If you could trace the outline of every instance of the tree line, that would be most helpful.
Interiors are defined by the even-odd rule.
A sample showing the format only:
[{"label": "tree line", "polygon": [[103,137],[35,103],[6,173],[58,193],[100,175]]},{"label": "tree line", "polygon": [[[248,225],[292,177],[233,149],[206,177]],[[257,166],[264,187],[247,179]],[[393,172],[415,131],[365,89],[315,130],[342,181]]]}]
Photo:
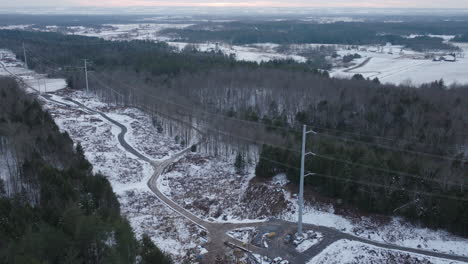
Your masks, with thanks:
[{"label": "tree line", "polygon": [[[457,50],[455,46],[445,43],[442,38],[426,36],[430,34],[440,34],[440,35],[465,33],[467,29],[466,23],[456,22],[411,22],[395,23],[373,22],[341,22],[320,24],[300,21],[262,22],[253,21],[237,22],[200,24],[181,29],[165,29],[164,33],[178,35],[181,41],[192,42],[199,42],[216,41],[240,45],[258,43],[294,44],[303,43],[333,44],[352,45],[360,45],[377,44],[384,45],[389,42],[395,45],[401,45],[418,51],[435,50]],[[419,34],[424,36],[413,38],[403,37],[412,34]]]},{"label": "tree line", "polygon": [[49,114],[42,109],[38,101],[23,92],[15,80],[8,78],[0,78],[0,139],[4,143],[0,145],[0,154],[13,153],[8,159],[13,160],[17,170],[9,170],[6,181],[0,181],[0,263],[135,263],[138,255],[141,263],[171,263],[171,259],[160,251],[146,235],[141,241],[137,240],[127,220],[120,215],[120,206],[110,184],[104,176],[99,174],[92,174],[92,165],[85,159],[83,150],[79,144],[75,148],[72,141],[66,132],[61,132]]},{"label": "tree line", "polygon": [[[101,82],[121,93],[123,103],[143,108],[201,128],[211,139],[212,149],[217,152],[222,141],[232,144],[265,144],[258,163],[258,177],[267,177],[285,171],[292,181],[297,181],[298,171],[268,160],[279,161],[293,167],[299,164],[297,154],[289,149],[299,149],[301,124],[307,124],[318,132],[307,148],[323,156],[309,159],[307,169],[322,175],[330,175],[335,178],[311,177],[306,181],[308,190],[313,190],[327,197],[346,201],[346,205],[360,208],[365,211],[392,215],[397,214],[432,227],[441,227],[461,235],[467,236],[467,212],[463,199],[467,199],[466,180],[466,153],[468,121],[465,114],[468,110],[468,90],[466,86],[448,86],[441,80],[423,85],[417,89],[411,86],[382,84],[377,80],[367,80],[358,77],[348,80],[330,78],[327,73],[304,64],[275,62],[261,65],[234,61],[216,54],[191,51],[186,54],[166,50],[153,53],[142,50],[148,63],[140,64],[137,59],[121,65],[118,56],[128,57],[137,52],[132,49],[144,44],[130,42],[121,47],[118,53],[104,45],[96,47],[95,72],[90,84],[108,99],[116,95]],[[165,69],[165,60],[155,61],[160,55],[168,59],[186,57],[186,62],[179,64],[178,59],[173,60],[179,70],[167,74],[153,71],[153,64]],[[74,81],[70,83],[76,88],[82,88],[83,73],[61,73]],[[44,54],[54,58],[54,45],[48,45]],[[193,59],[194,65],[205,64],[201,67],[184,68]],[[242,171],[242,161],[239,157],[236,163],[237,170]],[[217,58],[219,63],[204,58],[213,56]],[[394,212],[397,207],[406,204],[405,208]],[[454,201],[443,196],[460,198]],[[162,44],[143,43],[149,46]],[[369,183],[371,187],[356,182]],[[118,62],[108,66],[111,61]]]}]

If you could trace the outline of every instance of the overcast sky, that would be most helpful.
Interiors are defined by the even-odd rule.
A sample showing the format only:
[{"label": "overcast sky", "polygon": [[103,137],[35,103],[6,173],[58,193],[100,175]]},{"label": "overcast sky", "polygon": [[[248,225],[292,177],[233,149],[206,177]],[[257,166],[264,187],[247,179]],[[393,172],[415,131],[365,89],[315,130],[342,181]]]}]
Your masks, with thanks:
[{"label": "overcast sky", "polygon": [[196,6],[235,7],[347,7],[392,8],[468,8],[468,0],[262,0],[258,1],[254,0],[175,0],[172,1],[165,0],[39,0],[17,0],[13,1],[7,0],[0,0],[0,6],[7,7],[33,7],[47,7],[52,6],[56,7],[79,6],[119,7],[128,6]]}]

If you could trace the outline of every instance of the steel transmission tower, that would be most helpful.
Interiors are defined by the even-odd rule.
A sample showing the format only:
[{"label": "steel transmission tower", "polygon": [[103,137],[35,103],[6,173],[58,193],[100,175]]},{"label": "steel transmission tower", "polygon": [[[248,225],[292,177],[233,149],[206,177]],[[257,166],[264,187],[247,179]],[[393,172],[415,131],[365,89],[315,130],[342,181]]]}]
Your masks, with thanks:
[{"label": "steel transmission tower", "polygon": [[306,175],[304,175],[305,169],[305,157],[308,155],[316,155],[312,152],[305,153],[306,147],[306,142],[307,134],[311,133],[316,134],[316,132],[312,130],[308,131],[307,130],[307,126],[303,125],[302,141],[301,158],[300,180],[300,184],[298,202],[298,208],[299,206],[298,215],[298,236],[302,236],[303,230],[303,219],[304,193],[304,178],[308,176],[313,175],[313,173],[309,173]]},{"label": "steel transmission tower", "polygon": [[86,87],[86,91],[89,95],[89,89],[88,78],[87,63],[87,59],[84,59],[84,65],[85,75]]},{"label": "steel transmission tower", "polygon": [[28,69],[28,65],[26,51],[24,41],[22,45],[23,48],[23,52],[25,65],[26,69]]}]

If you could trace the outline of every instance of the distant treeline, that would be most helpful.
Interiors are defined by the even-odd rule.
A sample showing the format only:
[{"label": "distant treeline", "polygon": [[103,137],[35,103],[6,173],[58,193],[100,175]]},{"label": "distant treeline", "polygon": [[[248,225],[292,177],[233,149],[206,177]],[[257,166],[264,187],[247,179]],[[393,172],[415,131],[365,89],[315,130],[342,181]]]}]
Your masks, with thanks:
[{"label": "distant treeline", "polygon": [[453,40],[453,41],[458,42],[468,42],[468,33],[463,33],[465,34],[457,35]]},{"label": "distant treeline", "polygon": [[170,259],[166,256],[145,235],[141,242],[137,241],[129,224],[120,214],[120,205],[107,179],[102,175],[92,173],[92,165],[85,159],[83,151],[79,143],[75,149],[72,141],[66,132],[61,133],[50,115],[42,110],[39,102],[24,93],[14,79],[0,78],[0,153],[2,161],[0,170],[8,172],[6,181],[0,180],[0,263],[135,263],[138,255],[143,263],[171,263]]},{"label": "distant treeline", "polygon": [[293,21],[283,21],[281,22],[246,22],[216,23],[197,25],[183,29],[165,29],[163,33],[174,33],[180,36],[181,41],[195,42],[218,41],[236,44],[269,43],[287,44],[308,43],[338,44],[349,45],[382,44],[389,42],[395,45],[402,45],[419,51],[444,49],[448,50],[457,49],[453,46],[442,42],[444,39],[427,37],[407,38],[402,36],[414,34],[424,35],[428,34],[453,35],[459,34],[468,30],[467,23],[451,22],[416,22],[394,23],[370,22],[343,22],[324,24],[309,23]]},{"label": "distant treeline", "polygon": [[78,36],[71,36],[47,32],[36,32],[5,30],[0,30],[0,45],[12,50],[22,58],[22,43],[24,42],[32,57],[28,62],[33,68],[52,73],[47,67],[68,66],[83,66],[83,58],[91,58],[94,69],[119,69],[123,68],[137,72],[147,72],[157,75],[172,75],[184,72],[196,72],[218,67],[240,67],[258,68],[258,67],[287,69],[305,71],[315,71],[323,61],[319,60],[310,60],[305,63],[298,63],[292,60],[275,60],[258,64],[254,62],[236,61],[234,57],[226,55],[220,52],[198,52],[189,47],[181,52],[163,42],[155,43],[151,41],[107,41],[97,38]]},{"label": "distant treeline", "polygon": [[2,14],[0,17],[0,26],[17,25],[34,25],[38,27],[44,26],[75,26],[98,27],[104,24],[135,23],[138,19],[142,19],[144,16],[132,15],[119,16],[111,15],[38,15],[14,14]]}]

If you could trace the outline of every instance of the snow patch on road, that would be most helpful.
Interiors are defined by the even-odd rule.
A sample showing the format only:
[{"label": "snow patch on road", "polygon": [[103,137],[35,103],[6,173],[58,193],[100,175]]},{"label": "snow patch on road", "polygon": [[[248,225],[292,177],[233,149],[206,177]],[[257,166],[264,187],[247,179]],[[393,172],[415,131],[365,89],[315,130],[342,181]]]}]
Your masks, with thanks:
[{"label": "snow patch on road", "polygon": [[323,235],[320,233],[314,232],[314,236],[309,237],[302,242],[298,245],[297,244],[296,250],[301,253],[305,252],[313,246],[318,244],[323,238]]}]

